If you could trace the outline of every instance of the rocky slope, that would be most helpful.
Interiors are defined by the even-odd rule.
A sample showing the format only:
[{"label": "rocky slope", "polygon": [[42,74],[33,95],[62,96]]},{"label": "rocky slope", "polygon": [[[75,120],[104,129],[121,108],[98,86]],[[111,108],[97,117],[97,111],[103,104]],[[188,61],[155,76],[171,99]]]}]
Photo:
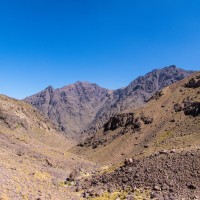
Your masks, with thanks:
[{"label": "rocky slope", "polygon": [[129,84],[127,87],[114,91],[109,99],[97,113],[95,118],[85,131],[85,132],[92,133],[96,131],[103,126],[105,122],[109,120],[111,116],[116,115],[116,114],[130,109],[139,107],[145,104],[151,96],[155,94],[155,92],[160,90],[165,87],[183,79],[193,73],[190,71],[186,71],[182,69],[177,68],[173,65],[171,66],[160,69],[154,70],[148,73],[144,76],[139,77]]},{"label": "rocky slope", "polygon": [[78,135],[95,117],[97,112],[105,103],[109,97],[112,92],[106,89],[102,88],[95,84],[91,84],[86,82],[77,82],[77,83],[64,87],[60,89],[54,89],[50,86],[43,91],[35,95],[26,98],[25,101],[33,105],[34,106],[48,117],[63,131],[69,136],[73,137],[76,139],[80,136]]},{"label": "rocky slope", "polygon": [[[122,113],[115,115],[108,120],[99,131],[79,144],[75,151],[81,154],[85,154],[96,161],[106,163],[119,162],[130,155],[141,156],[153,153],[164,149],[177,148],[183,149],[200,144],[199,136],[200,124],[200,90],[199,83],[200,77],[198,72],[193,78],[188,78],[166,87],[152,96],[148,103],[142,107],[134,109],[130,109]],[[195,86],[191,85],[191,80],[195,80]]]},{"label": "rocky slope", "polygon": [[[200,73],[195,73],[190,77],[169,86],[156,93],[152,97],[147,104],[142,107],[135,109],[130,109],[126,112],[118,114],[110,118],[104,126],[91,137],[87,139],[77,147],[71,149],[72,152],[82,155],[91,160],[109,165],[108,169],[103,173],[97,174],[89,179],[87,179],[81,183],[82,187],[85,191],[84,195],[93,197],[99,195],[98,191],[102,191],[101,193],[108,191],[112,193],[117,190],[128,191],[127,196],[131,196],[130,199],[134,199],[138,189],[149,192],[147,196],[152,199],[165,200],[200,199],[200,177],[199,173],[200,159]],[[117,166],[120,161],[120,167]]]},{"label": "rocky slope", "polygon": [[200,167],[200,148],[194,151],[183,151],[179,153],[172,151],[166,152],[168,151],[158,153],[147,158],[136,160],[130,158],[130,162],[110,173],[104,173],[100,175],[93,176],[91,179],[87,179],[81,184],[85,191],[84,195],[91,196],[91,197],[100,196],[106,191],[110,191],[110,193],[121,190],[125,192],[126,190],[126,198],[119,198],[122,199],[144,199],[142,198],[137,198],[138,189],[147,194],[145,199],[164,200],[180,200],[184,199],[188,200],[193,199],[198,200],[200,196],[200,183],[199,181],[200,177],[199,173]]},{"label": "rocky slope", "polygon": [[74,194],[63,184],[66,178],[71,171],[76,168],[87,168],[88,170],[93,168],[93,164],[79,158],[81,157],[70,154],[67,150],[74,145],[74,142],[68,139],[60,132],[57,129],[50,121],[39,113],[36,108],[22,101],[15,100],[0,94],[0,176],[0,200],[8,200],[13,199],[18,200],[27,199],[31,200],[42,199],[77,199],[78,195]]},{"label": "rocky slope", "polygon": [[154,93],[162,88],[186,77],[192,73],[191,71],[187,71],[174,67],[176,66],[171,66],[161,69],[152,71],[144,76],[138,78],[128,85],[127,87],[113,91],[108,90],[100,87],[95,84],[85,83],[78,82],[72,85],[64,87],[60,89],[54,89],[50,87],[39,93],[25,99],[25,101],[31,104],[40,110],[65,132],[67,134],[79,140],[81,132],[83,137],[87,137],[89,133],[92,134],[102,127],[105,122],[112,116],[119,112],[120,112],[143,105]]}]

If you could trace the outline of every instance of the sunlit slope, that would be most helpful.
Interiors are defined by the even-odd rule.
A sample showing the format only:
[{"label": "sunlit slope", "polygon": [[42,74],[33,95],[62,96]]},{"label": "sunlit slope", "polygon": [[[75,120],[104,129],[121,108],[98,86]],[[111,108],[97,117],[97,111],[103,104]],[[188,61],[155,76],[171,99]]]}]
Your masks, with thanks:
[{"label": "sunlit slope", "polygon": [[20,101],[1,95],[0,98],[0,172],[0,182],[1,186],[0,191],[0,199],[35,199],[39,198],[44,199],[71,199],[73,196],[69,190],[61,185],[73,168],[85,167],[89,168],[93,165],[85,161],[80,158],[69,153],[67,151],[73,144],[73,142],[63,136],[49,120],[41,115],[37,110],[30,105],[22,101]]}]

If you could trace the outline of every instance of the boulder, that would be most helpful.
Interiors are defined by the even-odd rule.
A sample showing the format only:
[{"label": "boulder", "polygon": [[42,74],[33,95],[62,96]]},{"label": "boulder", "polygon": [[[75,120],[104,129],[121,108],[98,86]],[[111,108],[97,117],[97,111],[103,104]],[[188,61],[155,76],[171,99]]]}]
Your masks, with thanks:
[{"label": "boulder", "polygon": [[175,112],[179,112],[182,111],[182,105],[178,103],[176,103],[175,105],[174,103],[174,108]]},{"label": "boulder", "polygon": [[131,126],[132,129],[138,129],[142,126],[141,125],[138,118],[135,118],[134,113],[122,113],[124,114],[119,114],[114,116],[110,118],[108,122],[104,125],[104,131],[108,131],[110,130],[112,131],[118,129],[116,128]]},{"label": "boulder", "polygon": [[200,76],[196,76],[196,77],[191,78],[188,83],[185,84],[185,87],[190,88],[196,88],[200,87]]},{"label": "boulder", "polygon": [[80,171],[76,169],[75,169],[69,174],[69,178],[68,176],[67,181],[74,181],[78,179],[80,175]]},{"label": "boulder", "polygon": [[185,116],[186,115],[190,115],[195,117],[196,116],[200,115],[200,102],[196,102],[188,101],[184,103],[184,108],[183,108]]},{"label": "boulder", "polygon": [[194,190],[197,188],[194,184],[191,184],[187,185],[189,189]]},{"label": "boulder", "polygon": [[133,163],[133,158],[126,158],[124,162],[125,165],[129,165],[129,164]]},{"label": "boulder", "polygon": [[163,96],[163,92],[162,91],[159,91],[155,92],[155,94],[147,101],[150,101],[154,99],[157,100],[162,96]]}]

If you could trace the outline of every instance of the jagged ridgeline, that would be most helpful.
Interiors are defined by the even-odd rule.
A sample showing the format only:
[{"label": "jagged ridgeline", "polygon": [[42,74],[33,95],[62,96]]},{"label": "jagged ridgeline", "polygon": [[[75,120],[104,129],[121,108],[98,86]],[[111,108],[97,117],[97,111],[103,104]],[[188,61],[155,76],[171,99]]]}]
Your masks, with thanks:
[{"label": "jagged ridgeline", "polygon": [[192,74],[192,71],[188,71],[181,69],[175,67],[177,66],[172,66],[161,69],[154,70],[144,76],[139,77],[129,84],[127,87],[112,91],[87,82],[77,82],[74,84],[58,89],[53,89],[51,86],[40,92],[25,99],[26,102],[30,103],[52,120],[65,134],[79,141],[81,137],[83,138],[95,132],[103,126],[105,122],[107,122],[111,116],[131,108],[135,108],[145,104],[151,96],[161,89]]}]

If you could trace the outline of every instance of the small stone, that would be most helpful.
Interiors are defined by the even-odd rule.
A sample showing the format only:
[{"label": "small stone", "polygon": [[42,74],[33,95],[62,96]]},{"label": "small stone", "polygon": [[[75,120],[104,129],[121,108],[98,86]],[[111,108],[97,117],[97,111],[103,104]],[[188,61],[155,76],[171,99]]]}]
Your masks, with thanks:
[{"label": "small stone", "polygon": [[113,193],[114,191],[115,190],[111,187],[109,187],[108,190],[109,193]]},{"label": "small stone", "polygon": [[188,187],[189,189],[194,190],[196,189],[196,186],[193,184],[189,184]]},{"label": "small stone", "polygon": [[158,153],[162,154],[168,154],[168,150],[163,150]]},{"label": "small stone", "polygon": [[150,194],[150,198],[152,199],[157,198],[157,194],[153,192]]},{"label": "small stone", "polygon": [[82,190],[82,188],[83,187],[79,186],[77,187],[76,188],[76,192],[78,192]]},{"label": "small stone", "polygon": [[134,196],[132,195],[128,195],[126,198],[126,200],[134,200]]},{"label": "small stone", "polygon": [[82,168],[80,168],[79,171],[85,173],[85,170]]},{"label": "small stone", "polygon": [[181,109],[183,109],[181,104],[177,103],[174,105],[174,108],[175,112],[179,112],[183,110]]},{"label": "small stone", "polygon": [[97,197],[102,196],[103,192],[102,188],[101,190],[100,188],[96,193],[96,195]]},{"label": "small stone", "polygon": [[124,162],[125,165],[129,165],[129,164],[133,163],[133,158],[126,158]]},{"label": "small stone", "polygon": [[84,198],[88,198],[89,197],[89,193],[85,192],[84,192],[83,196]]},{"label": "small stone", "polygon": [[156,191],[161,191],[161,190],[160,186],[156,185],[156,187],[155,185],[153,189]]},{"label": "small stone", "polygon": [[70,174],[68,179],[66,180],[71,181],[73,181],[77,179],[80,175],[80,172],[78,170],[74,169]]},{"label": "small stone", "polygon": [[171,149],[170,152],[171,153],[176,153],[176,150],[175,149]]}]

